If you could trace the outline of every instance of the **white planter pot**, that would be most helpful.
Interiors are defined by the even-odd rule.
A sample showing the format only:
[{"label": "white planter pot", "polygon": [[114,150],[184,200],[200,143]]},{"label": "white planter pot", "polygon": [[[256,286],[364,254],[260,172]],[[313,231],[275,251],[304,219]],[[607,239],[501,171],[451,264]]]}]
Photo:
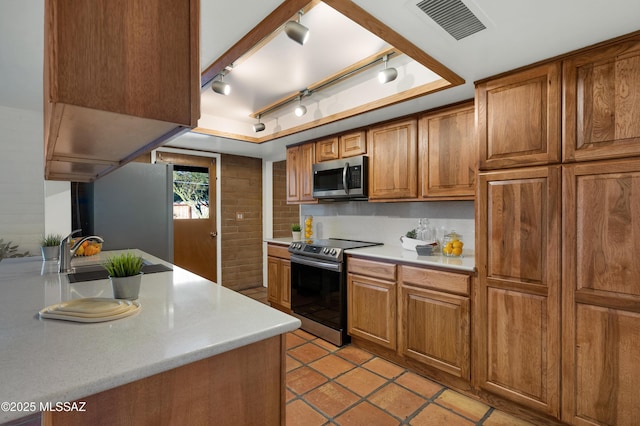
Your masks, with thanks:
[{"label": "white planter pot", "polygon": [[56,245],[57,246],[42,246],[41,249],[42,257],[44,261],[58,260],[60,247]]},{"label": "white planter pot", "polygon": [[300,241],[301,239],[301,231],[292,231],[292,235],[293,241]]},{"label": "white planter pot", "polygon": [[123,277],[109,277],[111,282],[114,298],[119,299],[123,299],[134,300],[138,298],[140,288],[142,273],[133,276]]}]

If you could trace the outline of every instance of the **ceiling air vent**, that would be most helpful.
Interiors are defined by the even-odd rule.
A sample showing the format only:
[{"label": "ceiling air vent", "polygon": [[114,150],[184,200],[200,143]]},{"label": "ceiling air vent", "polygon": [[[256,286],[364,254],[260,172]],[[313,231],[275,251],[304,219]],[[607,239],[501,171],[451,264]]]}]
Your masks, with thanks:
[{"label": "ceiling air vent", "polygon": [[458,0],[423,0],[416,5],[453,37],[458,40],[473,34],[486,28],[484,24],[470,11],[462,1]]}]

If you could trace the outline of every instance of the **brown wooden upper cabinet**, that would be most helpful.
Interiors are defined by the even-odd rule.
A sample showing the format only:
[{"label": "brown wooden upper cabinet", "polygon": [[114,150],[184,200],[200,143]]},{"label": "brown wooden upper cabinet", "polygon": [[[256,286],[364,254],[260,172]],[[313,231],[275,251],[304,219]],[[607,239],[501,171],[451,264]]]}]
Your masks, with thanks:
[{"label": "brown wooden upper cabinet", "polygon": [[355,131],[315,142],[316,158],[316,163],[366,154],[366,131]]},{"label": "brown wooden upper cabinet", "polygon": [[167,139],[195,126],[200,115],[200,70],[199,61],[200,11],[199,0],[142,0],[134,2],[117,2],[106,0],[73,1],[69,0],[45,0],[44,114],[45,178],[59,180],[92,181],[160,145]]},{"label": "brown wooden upper cabinet", "polygon": [[339,154],[339,138],[337,137],[330,138],[318,141],[315,144],[315,162],[317,163],[325,161],[335,160],[340,158]]},{"label": "brown wooden upper cabinet", "polygon": [[476,87],[477,129],[478,133],[479,163],[480,170],[498,169],[523,166],[551,164],[560,162],[561,108],[560,83],[561,67],[560,62],[553,62],[477,83]]},{"label": "brown wooden upper cabinet", "polygon": [[477,167],[477,145],[475,137],[475,113],[473,101],[464,104],[425,114],[419,118],[419,153],[420,157],[419,168],[421,198],[444,198],[473,199],[475,192],[475,186]]},{"label": "brown wooden upper cabinet", "polygon": [[640,34],[630,39],[585,52],[569,58],[563,62],[563,93],[565,108],[564,114],[563,159],[566,162],[634,156],[640,155]]},{"label": "brown wooden upper cabinet", "polygon": [[311,143],[298,145],[287,148],[286,157],[287,193],[287,203],[305,203],[316,202],[317,200],[313,198],[313,165],[315,157],[315,144]]},{"label": "brown wooden upper cabinet", "polygon": [[373,201],[378,200],[416,198],[418,194],[417,186],[418,158],[417,119],[411,118],[370,128],[367,133],[368,153],[370,158],[369,165],[369,199]]}]

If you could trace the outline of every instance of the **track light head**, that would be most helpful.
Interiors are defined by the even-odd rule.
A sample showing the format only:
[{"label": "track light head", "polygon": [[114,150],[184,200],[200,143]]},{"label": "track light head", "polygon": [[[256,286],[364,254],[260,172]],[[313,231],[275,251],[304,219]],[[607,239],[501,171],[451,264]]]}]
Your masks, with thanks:
[{"label": "track light head", "polygon": [[231,88],[229,84],[224,82],[220,80],[216,81],[212,84],[212,90],[216,93],[223,95],[229,95],[231,90]]},{"label": "track light head", "polygon": [[265,130],[266,127],[265,124],[260,121],[261,117],[261,115],[258,115],[257,118],[258,118],[258,122],[253,125],[253,131],[257,133]]},{"label": "track light head", "polygon": [[298,105],[295,109],[295,114],[297,117],[301,117],[306,114],[307,110],[305,106],[303,105]]},{"label": "track light head", "polygon": [[221,80],[218,80],[213,82],[211,87],[214,92],[223,95],[229,95],[231,90],[231,86],[227,83],[226,83]]},{"label": "track light head", "polygon": [[298,106],[295,108],[294,112],[297,117],[301,117],[306,114],[307,110],[305,106],[301,104],[302,97],[305,95],[309,96],[308,95],[308,91],[306,89],[298,98],[299,102]]},{"label": "track light head", "polygon": [[383,60],[386,67],[378,73],[378,79],[381,84],[384,84],[392,81],[396,79],[398,74],[397,70],[394,68],[387,68],[388,62],[388,55],[384,55]]},{"label": "track light head", "polygon": [[306,43],[309,37],[310,32],[308,28],[303,25],[299,22],[303,12],[299,11],[298,21],[288,21],[285,25],[284,30],[287,36],[294,41],[302,45]]},{"label": "track light head", "polygon": [[380,83],[384,84],[392,81],[396,79],[398,74],[397,70],[394,68],[384,68],[386,69],[380,71],[378,74],[378,79]]}]

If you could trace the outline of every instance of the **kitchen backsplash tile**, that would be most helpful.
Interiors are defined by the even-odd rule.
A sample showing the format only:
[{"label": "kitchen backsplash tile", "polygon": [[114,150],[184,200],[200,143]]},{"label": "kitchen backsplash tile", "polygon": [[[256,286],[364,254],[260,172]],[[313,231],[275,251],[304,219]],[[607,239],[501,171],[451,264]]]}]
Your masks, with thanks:
[{"label": "kitchen backsplash tile", "polygon": [[417,227],[419,218],[428,218],[431,226],[442,227],[448,232],[453,230],[462,235],[465,246],[465,253],[473,253],[475,238],[474,205],[473,201],[412,202],[408,203],[373,203],[352,201],[301,206],[301,223],[307,215],[313,216],[313,238],[342,238],[381,242],[387,245],[401,245],[400,236],[405,235],[408,231]]}]

